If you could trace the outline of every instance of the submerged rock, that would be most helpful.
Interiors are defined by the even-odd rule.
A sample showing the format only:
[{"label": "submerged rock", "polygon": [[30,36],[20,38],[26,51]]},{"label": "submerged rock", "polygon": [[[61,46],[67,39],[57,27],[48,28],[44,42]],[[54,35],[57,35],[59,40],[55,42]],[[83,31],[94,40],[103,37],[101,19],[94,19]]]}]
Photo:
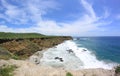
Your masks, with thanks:
[{"label": "submerged rock", "polygon": [[57,57],[55,57],[55,60],[57,60],[57,59],[62,62],[63,62],[63,58]]},{"label": "submerged rock", "polygon": [[85,49],[83,49],[83,51],[88,51]]}]

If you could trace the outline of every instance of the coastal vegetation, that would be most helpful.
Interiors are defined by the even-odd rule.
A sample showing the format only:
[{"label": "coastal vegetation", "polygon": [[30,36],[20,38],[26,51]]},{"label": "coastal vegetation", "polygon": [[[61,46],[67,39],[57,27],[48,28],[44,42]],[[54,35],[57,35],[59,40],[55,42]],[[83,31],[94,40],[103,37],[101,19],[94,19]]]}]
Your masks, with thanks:
[{"label": "coastal vegetation", "polygon": [[120,66],[117,66],[115,70],[115,76],[120,76]]},{"label": "coastal vegetation", "polygon": [[69,72],[68,73],[67,71],[66,76],[74,76]]},{"label": "coastal vegetation", "polygon": [[36,33],[12,33],[8,32],[10,33],[0,32],[0,39],[14,39],[27,38],[36,38],[47,37],[45,35]]},{"label": "coastal vegetation", "polygon": [[14,76],[13,73],[13,72],[17,67],[13,65],[7,65],[9,66],[1,67],[0,70],[0,76]]},{"label": "coastal vegetation", "polygon": [[120,73],[120,66],[118,66],[115,70],[116,73]]},{"label": "coastal vegetation", "polygon": [[26,39],[39,38],[50,38],[59,37],[57,38],[62,37],[69,37],[67,36],[50,36],[52,35],[48,36],[50,35],[45,35],[38,33],[18,33],[4,32],[0,32],[0,39],[4,40],[5,39],[11,40],[12,39]]}]

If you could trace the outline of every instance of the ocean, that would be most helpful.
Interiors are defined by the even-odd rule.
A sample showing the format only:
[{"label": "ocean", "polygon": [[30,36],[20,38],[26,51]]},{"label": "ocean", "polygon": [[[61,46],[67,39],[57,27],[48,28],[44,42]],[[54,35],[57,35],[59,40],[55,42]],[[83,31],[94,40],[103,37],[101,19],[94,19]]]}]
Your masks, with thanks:
[{"label": "ocean", "polygon": [[76,43],[78,47],[84,47],[91,51],[92,52],[96,55],[97,59],[101,60],[114,62],[119,63],[120,63],[120,37],[80,37],[82,38],[80,38],[75,39],[74,37],[74,42]]},{"label": "ocean", "polygon": [[42,65],[46,65],[58,68],[71,69],[77,70],[81,69],[100,68],[107,69],[111,69],[118,65],[119,63],[120,65],[120,37],[74,37],[73,40],[69,40],[62,43],[54,47],[49,49],[45,52],[44,53],[42,59],[40,61]]}]

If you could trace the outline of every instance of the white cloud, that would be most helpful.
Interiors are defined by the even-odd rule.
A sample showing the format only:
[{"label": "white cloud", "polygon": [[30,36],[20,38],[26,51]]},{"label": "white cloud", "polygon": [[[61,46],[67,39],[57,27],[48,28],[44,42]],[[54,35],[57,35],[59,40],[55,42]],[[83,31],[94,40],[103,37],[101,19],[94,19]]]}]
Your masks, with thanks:
[{"label": "white cloud", "polygon": [[[17,32],[38,32],[43,34],[52,35],[74,35],[72,36],[77,35],[84,35],[88,32],[95,30],[101,31],[102,29],[103,28],[99,28],[99,26],[109,24],[109,21],[108,23],[104,22],[100,22],[101,18],[103,18],[107,18],[108,16],[108,12],[105,12],[105,16],[104,14],[100,19],[100,17],[97,16],[91,4],[86,1],[88,0],[80,0],[80,1],[82,5],[86,11],[82,17],[78,17],[78,19],[72,22],[66,23],[61,22],[57,22],[53,20],[43,20],[42,15],[47,14],[48,10],[51,9],[56,9],[58,8],[56,2],[53,0],[35,0],[37,1],[33,0],[30,0],[26,5],[28,6],[23,8],[25,9],[15,9],[18,7],[14,6],[16,7],[10,5],[10,7],[8,7],[5,5],[4,6],[6,9],[7,7],[6,13],[6,14],[10,19],[15,17],[16,20],[16,17],[21,18],[17,20],[21,20],[22,19],[23,21],[20,22],[24,22],[24,21],[24,19],[26,23],[27,21],[25,20],[30,20],[29,19],[35,22],[36,23],[32,26],[28,28],[19,28],[21,29],[17,28],[17,29],[10,28],[6,26],[0,25],[0,31],[4,31],[8,30],[6,31]],[[2,30],[5,29],[7,30]],[[2,3],[4,4],[6,3]],[[27,14],[28,12],[28,16]],[[2,17],[1,15],[0,17]]]},{"label": "white cloud", "polygon": [[57,3],[53,0],[24,0],[26,1],[22,0],[16,1],[17,2],[21,5],[20,6],[18,5],[14,5],[7,2],[9,1],[5,0],[1,0],[1,2],[4,9],[5,7],[4,13],[0,13],[0,18],[2,18],[6,20],[6,21],[14,24],[15,23],[24,24],[30,22],[28,21],[36,22],[41,20],[41,16],[45,14],[46,14],[46,12],[50,9],[57,9]]},{"label": "white cloud", "polygon": [[93,17],[91,18],[96,19],[96,15],[91,4],[90,4],[85,0],[81,0],[81,3],[88,13],[90,17]]},{"label": "white cloud", "polygon": [[0,25],[0,31],[3,32],[12,32],[13,30],[13,29],[8,27],[4,25]]}]

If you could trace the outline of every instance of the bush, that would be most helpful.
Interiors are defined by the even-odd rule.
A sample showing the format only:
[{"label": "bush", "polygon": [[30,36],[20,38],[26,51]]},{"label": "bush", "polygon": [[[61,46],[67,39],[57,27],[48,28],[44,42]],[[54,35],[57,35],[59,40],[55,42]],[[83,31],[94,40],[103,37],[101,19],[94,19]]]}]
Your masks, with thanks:
[{"label": "bush", "polygon": [[117,66],[115,70],[115,73],[120,73],[120,66]]},{"label": "bush", "polygon": [[67,71],[66,76],[74,76],[69,72],[68,73]]},{"label": "bush", "polygon": [[12,59],[18,60],[19,58],[20,60],[19,56],[15,55],[12,55]]},{"label": "bush", "polygon": [[0,76],[13,76],[13,73],[11,73],[15,70],[16,66],[11,65],[4,67],[0,68]]}]

